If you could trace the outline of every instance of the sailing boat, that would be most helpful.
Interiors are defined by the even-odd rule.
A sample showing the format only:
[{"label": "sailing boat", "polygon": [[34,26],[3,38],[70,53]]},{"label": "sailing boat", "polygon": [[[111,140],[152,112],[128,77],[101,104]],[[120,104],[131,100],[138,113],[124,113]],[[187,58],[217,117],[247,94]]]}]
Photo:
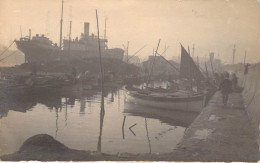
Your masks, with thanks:
[{"label": "sailing boat", "polygon": [[[196,112],[200,112],[204,106],[205,96],[208,94],[205,92],[196,92],[191,90],[193,89],[183,90],[168,91],[162,92],[154,91],[150,89],[144,89],[144,90],[130,86],[125,87],[126,90],[127,102],[136,105],[146,106],[154,108],[185,111]],[[191,89],[192,87],[193,80],[198,81],[204,80],[204,76],[201,72],[196,65],[193,60],[181,44],[181,63],[180,68],[179,75],[181,79],[186,79],[190,80]]]}]

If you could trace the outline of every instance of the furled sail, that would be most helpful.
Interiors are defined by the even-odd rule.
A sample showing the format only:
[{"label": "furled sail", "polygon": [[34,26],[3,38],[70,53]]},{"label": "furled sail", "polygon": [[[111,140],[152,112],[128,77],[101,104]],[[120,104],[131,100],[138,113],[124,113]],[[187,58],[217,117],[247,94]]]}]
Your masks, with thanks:
[{"label": "furled sail", "polygon": [[181,56],[180,73],[180,78],[184,78],[191,79],[201,80],[205,78],[204,77],[203,75],[197,66],[194,62],[193,60],[183,46],[181,44]]}]

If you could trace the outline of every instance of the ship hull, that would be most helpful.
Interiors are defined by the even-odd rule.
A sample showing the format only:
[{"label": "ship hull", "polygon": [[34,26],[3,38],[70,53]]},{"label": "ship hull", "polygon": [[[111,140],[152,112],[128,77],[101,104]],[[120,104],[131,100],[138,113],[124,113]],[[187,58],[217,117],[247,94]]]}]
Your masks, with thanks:
[{"label": "ship hull", "polygon": [[58,60],[61,58],[62,52],[58,47],[54,48],[55,47],[51,48],[41,47],[25,42],[25,43],[19,41],[19,43],[17,40],[16,44],[19,50],[23,52],[25,56],[25,61],[30,63],[33,62],[40,62],[51,61]]},{"label": "ship hull", "polygon": [[[31,44],[30,42],[26,42],[16,41],[17,46],[19,50],[23,52],[25,56],[25,60],[27,63],[40,62],[46,62],[64,60],[68,60],[74,58],[96,58],[100,55],[96,52],[91,52],[79,50],[70,50],[72,51],[65,50],[61,50],[57,47],[43,47],[36,45]],[[102,57],[105,58],[109,58],[121,60],[123,59],[123,54],[112,54],[113,50],[108,50],[110,51],[104,51]]]}]

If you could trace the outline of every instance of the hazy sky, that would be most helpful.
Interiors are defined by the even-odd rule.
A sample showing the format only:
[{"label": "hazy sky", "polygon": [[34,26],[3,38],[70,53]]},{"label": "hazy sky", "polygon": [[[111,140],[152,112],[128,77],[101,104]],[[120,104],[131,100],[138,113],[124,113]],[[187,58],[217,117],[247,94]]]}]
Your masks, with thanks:
[{"label": "hazy sky", "polygon": [[[80,36],[83,31],[83,22],[90,22],[90,32],[97,33],[96,26],[95,10],[98,9],[101,34],[103,37],[104,31],[104,21],[107,16],[107,36],[110,47],[118,47],[123,48],[122,44],[126,45],[130,40],[130,54],[136,51],[144,45],[147,47],[139,53],[140,58],[144,58],[151,54],[160,37],[161,45],[158,52],[163,52],[166,43],[169,48],[166,54],[167,58],[180,55],[180,42],[186,47],[195,43],[195,56],[203,57],[208,54],[209,50],[213,52],[227,63],[232,61],[232,50],[235,43],[237,48],[236,55],[236,62],[242,62],[244,57],[245,50],[247,50],[248,61],[260,61],[260,3],[256,0],[64,0],[64,24],[63,36],[67,37],[69,29],[69,21],[72,20],[72,37]],[[58,43],[59,39],[59,24],[61,12],[61,0],[0,0],[0,43],[7,46],[11,40],[19,39],[20,35],[20,25],[23,36],[28,35],[28,29],[32,28],[32,35],[38,33],[48,35],[53,41]]]}]

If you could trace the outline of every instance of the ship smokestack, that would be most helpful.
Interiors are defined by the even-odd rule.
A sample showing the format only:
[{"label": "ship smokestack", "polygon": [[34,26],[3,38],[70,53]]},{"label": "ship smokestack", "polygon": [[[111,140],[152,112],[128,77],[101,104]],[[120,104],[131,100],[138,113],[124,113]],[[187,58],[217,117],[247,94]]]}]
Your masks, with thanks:
[{"label": "ship smokestack", "polygon": [[85,22],[84,25],[84,35],[85,39],[88,39],[89,37],[89,22]]},{"label": "ship smokestack", "polygon": [[29,40],[31,40],[31,29],[29,29]]}]

